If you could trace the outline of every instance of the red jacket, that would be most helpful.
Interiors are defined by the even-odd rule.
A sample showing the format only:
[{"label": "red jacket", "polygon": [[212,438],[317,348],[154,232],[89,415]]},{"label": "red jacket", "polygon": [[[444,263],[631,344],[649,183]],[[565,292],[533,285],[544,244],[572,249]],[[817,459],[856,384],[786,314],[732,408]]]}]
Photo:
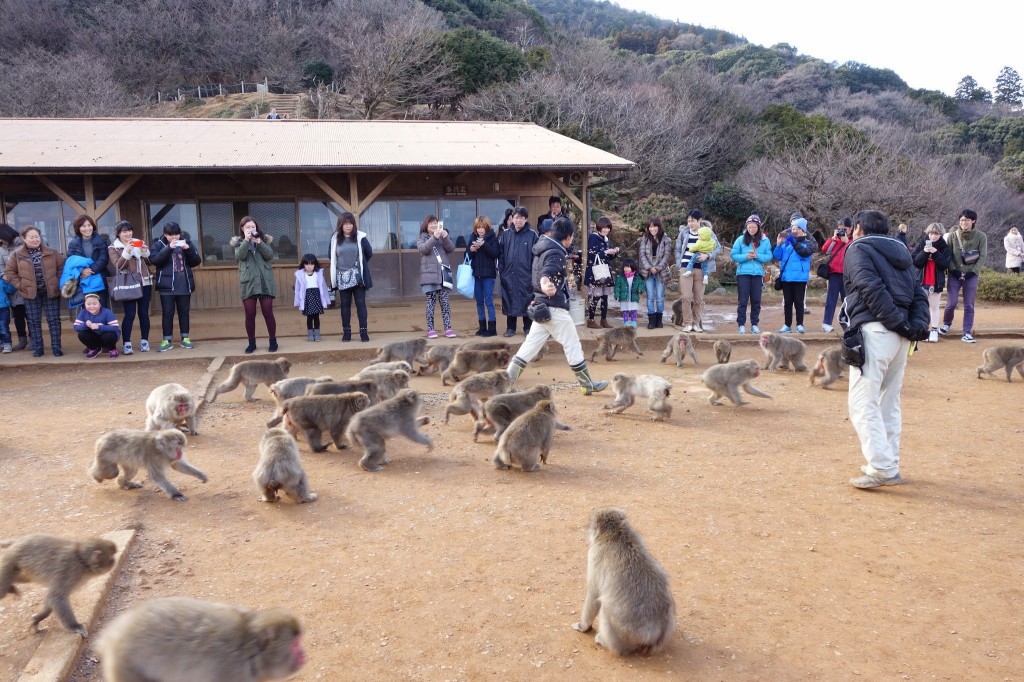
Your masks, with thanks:
[{"label": "red jacket", "polygon": [[825,241],[822,247],[822,252],[828,254],[831,249],[835,249],[835,253],[829,264],[829,273],[842,274],[844,270],[845,252],[852,240],[844,243],[839,239],[832,237]]}]

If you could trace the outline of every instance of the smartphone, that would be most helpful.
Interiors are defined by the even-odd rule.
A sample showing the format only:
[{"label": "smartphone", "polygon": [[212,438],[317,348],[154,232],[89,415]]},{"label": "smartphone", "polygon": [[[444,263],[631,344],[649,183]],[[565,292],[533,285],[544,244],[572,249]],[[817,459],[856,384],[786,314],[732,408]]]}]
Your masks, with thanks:
[{"label": "smartphone", "polygon": [[443,220],[438,220],[437,225],[437,226],[439,230],[444,229],[444,224]]}]

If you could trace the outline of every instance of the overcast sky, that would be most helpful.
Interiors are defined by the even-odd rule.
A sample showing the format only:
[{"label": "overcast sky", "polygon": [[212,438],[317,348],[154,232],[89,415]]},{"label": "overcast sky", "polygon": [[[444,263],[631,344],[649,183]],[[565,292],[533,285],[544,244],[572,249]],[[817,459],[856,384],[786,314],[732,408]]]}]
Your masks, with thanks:
[{"label": "overcast sky", "polygon": [[909,2],[905,0],[858,0],[846,3],[825,3],[800,0],[778,2],[723,0],[688,2],[681,0],[612,0],[621,7],[643,11],[667,19],[724,30],[763,46],[786,42],[796,48],[800,54],[840,63],[853,60],[873,67],[893,69],[910,87],[937,90],[952,95],[963,76],[972,75],[980,86],[993,92],[997,75],[1005,65],[1024,75],[1024,10],[1019,0],[976,0],[958,3]]}]

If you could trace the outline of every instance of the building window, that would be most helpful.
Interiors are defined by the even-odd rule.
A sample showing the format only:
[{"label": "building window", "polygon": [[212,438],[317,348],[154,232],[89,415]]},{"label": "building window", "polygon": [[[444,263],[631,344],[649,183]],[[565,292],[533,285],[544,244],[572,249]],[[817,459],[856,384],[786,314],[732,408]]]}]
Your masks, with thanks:
[{"label": "building window", "polygon": [[177,203],[153,203],[148,205],[148,215],[150,231],[150,243],[161,237],[163,233],[163,226],[171,222],[178,223],[183,233],[188,233],[188,237],[194,242],[198,239],[199,232],[197,211],[195,202],[179,202]]},{"label": "building window", "polygon": [[234,209],[232,202],[207,202],[200,202],[199,210],[201,237],[192,237],[198,239],[204,262],[216,263],[235,260],[234,248],[229,244],[235,228]]},{"label": "building window", "polygon": [[271,245],[277,260],[297,262],[299,257],[297,244],[296,227],[296,201],[250,201],[248,205],[248,215],[254,218],[264,233],[272,237]]},{"label": "building window", "polygon": [[515,207],[515,200],[497,199],[480,199],[478,202],[477,215],[483,215],[490,219],[493,229],[497,232],[499,226],[504,218],[505,211]]},{"label": "building window", "polygon": [[421,223],[427,215],[437,215],[436,200],[400,200],[398,204],[400,231],[400,245],[402,249],[416,249]]},{"label": "building window", "polygon": [[374,203],[364,212],[359,220],[358,228],[367,234],[372,248],[376,251],[397,250],[399,246],[399,236],[400,229],[398,217],[398,203],[393,201],[380,201]]},{"label": "building window", "polygon": [[20,233],[22,229],[31,225],[39,229],[43,242],[48,246],[59,251],[64,251],[65,247],[61,240],[61,211],[60,202],[50,193],[20,193],[18,194],[4,194],[4,200],[7,223]]},{"label": "building window", "polygon": [[337,203],[324,201],[300,201],[298,205],[299,219],[299,233],[301,240],[301,255],[311,253],[321,260],[329,257],[330,240],[336,228],[337,219],[343,212]]}]

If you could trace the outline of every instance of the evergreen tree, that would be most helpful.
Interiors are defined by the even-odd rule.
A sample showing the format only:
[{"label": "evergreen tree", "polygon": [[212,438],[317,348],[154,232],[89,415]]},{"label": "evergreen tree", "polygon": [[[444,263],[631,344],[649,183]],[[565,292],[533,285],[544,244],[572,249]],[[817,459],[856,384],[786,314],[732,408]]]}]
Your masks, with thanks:
[{"label": "evergreen tree", "polygon": [[1020,76],[1016,70],[1010,67],[1006,66],[1000,72],[996,80],[995,99],[996,103],[1005,103],[1018,106],[1021,106],[1024,95],[1024,87],[1022,84]]},{"label": "evergreen tree", "polygon": [[954,93],[954,99],[964,101],[969,101],[973,100],[974,94],[978,87],[977,81],[971,76],[967,75],[961,79]]}]

